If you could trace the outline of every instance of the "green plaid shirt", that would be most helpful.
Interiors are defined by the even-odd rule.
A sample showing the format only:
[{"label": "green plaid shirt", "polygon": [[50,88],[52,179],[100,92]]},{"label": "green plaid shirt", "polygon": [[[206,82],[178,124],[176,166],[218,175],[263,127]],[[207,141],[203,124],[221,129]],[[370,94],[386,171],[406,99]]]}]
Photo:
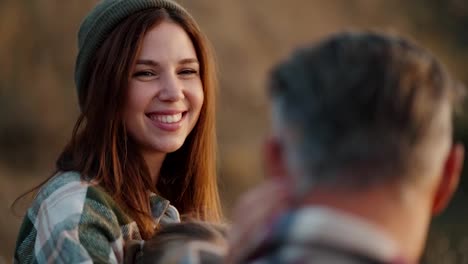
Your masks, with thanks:
[{"label": "green plaid shirt", "polygon": [[[136,224],[116,203],[112,198],[95,183],[81,180],[81,174],[74,172],[65,172],[54,176],[47,184],[42,187],[24,218],[18,237],[14,259],[14,263],[123,263],[123,249],[125,241],[142,239]],[[180,221],[179,213],[168,201],[154,194],[150,194],[149,198],[155,225]]]}]

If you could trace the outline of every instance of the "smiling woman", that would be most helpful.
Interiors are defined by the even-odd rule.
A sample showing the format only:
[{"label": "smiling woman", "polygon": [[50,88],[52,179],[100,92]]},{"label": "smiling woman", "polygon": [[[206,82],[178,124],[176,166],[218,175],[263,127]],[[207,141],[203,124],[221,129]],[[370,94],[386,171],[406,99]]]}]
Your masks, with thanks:
[{"label": "smiling woman", "polygon": [[53,175],[36,189],[37,194],[25,217],[18,237],[14,262],[48,262],[71,263],[89,260],[100,262],[122,262],[124,241],[149,239],[161,225],[187,219],[195,219],[215,222],[220,221],[221,215],[215,170],[215,90],[216,82],[213,58],[208,43],[194,20],[181,6],[170,0],[103,0],[83,20],[78,36],[79,48],[75,71],[75,79],[81,112],[74,129],[71,139],[59,157]]},{"label": "smiling woman", "polygon": [[203,104],[203,87],[199,73],[199,64],[195,49],[189,37],[179,25],[173,22],[163,21],[148,32],[144,38],[130,82],[128,92],[126,105],[124,112],[124,121],[129,133],[143,151],[143,156],[147,164],[151,164],[150,172],[153,183],[157,183],[160,167],[166,154],[173,152],[180,148],[196,124]]}]

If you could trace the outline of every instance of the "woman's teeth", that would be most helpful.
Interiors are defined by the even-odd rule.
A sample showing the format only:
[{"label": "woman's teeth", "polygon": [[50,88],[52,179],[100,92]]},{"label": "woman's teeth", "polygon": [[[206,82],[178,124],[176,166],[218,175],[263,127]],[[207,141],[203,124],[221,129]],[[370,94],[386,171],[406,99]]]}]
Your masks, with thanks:
[{"label": "woman's teeth", "polygon": [[171,123],[175,123],[180,121],[182,117],[182,113],[178,113],[180,114],[168,115],[152,115],[151,118],[152,120],[161,122],[162,123],[166,123],[170,124]]}]

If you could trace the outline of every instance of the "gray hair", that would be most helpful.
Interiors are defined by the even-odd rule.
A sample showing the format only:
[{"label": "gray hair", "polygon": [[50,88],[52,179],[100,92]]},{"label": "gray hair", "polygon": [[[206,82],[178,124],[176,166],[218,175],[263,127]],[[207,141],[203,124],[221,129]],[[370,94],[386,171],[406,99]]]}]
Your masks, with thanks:
[{"label": "gray hair", "polygon": [[273,105],[273,119],[278,132],[284,143],[290,167],[302,178],[299,184],[307,188],[314,184],[327,184],[347,186],[365,186],[369,184],[412,175],[416,171],[421,174],[433,172],[450,149],[452,128],[451,118],[454,105],[460,97],[461,86],[452,80],[443,67],[432,55],[405,39],[372,32],[357,33],[348,32],[335,35],[316,45],[296,51],[289,59],[276,67],[271,74],[269,87]]}]

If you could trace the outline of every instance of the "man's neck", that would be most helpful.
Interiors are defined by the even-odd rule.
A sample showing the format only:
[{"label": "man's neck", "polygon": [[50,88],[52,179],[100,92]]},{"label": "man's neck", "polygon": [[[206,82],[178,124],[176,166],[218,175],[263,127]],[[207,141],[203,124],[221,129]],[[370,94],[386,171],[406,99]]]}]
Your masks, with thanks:
[{"label": "man's neck", "polygon": [[361,190],[357,191],[329,189],[324,189],[318,188],[297,203],[296,207],[320,206],[324,206],[344,212],[357,217],[378,227],[381,231],[385,233],[398,244],[402,254],[408,259],[415,262],[419,259],[426,239],[427,230],[430,218],[429,213],[429,204],[425,203],[420,199],[420,195],[412,195],[410,191],[403,192],[398,188],[394,188],[386,186],[381,188],[368,188],[371,190]]}]

